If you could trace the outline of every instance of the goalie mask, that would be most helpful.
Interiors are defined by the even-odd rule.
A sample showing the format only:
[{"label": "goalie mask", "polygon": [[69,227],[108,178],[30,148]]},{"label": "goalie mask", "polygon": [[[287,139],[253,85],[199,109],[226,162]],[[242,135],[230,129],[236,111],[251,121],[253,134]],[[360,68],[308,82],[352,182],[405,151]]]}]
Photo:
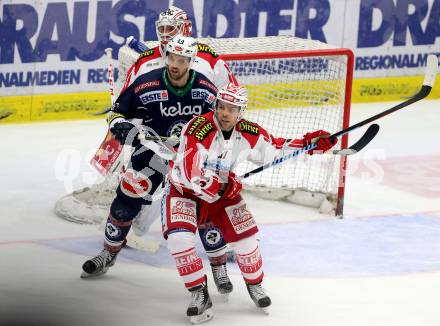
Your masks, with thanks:
[{"label": "goalie mask", "polygon": [[160,41],[163,45],[167,44],[168,42],[176,36],[179,35],[190,37],[192,34],[192,24],[188,17],[187,13],[181,9],[171,5],[168,9],[160,13],[159,18],[155,23],[157,36]]},{"label": "goalie mask", "polygon": [[181,56],[186,57],[190,59],[190,67],[195,58],[197,54],[197,44],[194,38],[190,37],[180,36],[176,36],[171,40],[167,43],[165,52],[166,56],[166,62],[168,65],[168,54],[171,53]]},{"label": "goalie mask", "polygon": [[242,86],[237,85],[231,82],[226,85],[220,88],[217,94],[216,101],[216,109],[219,101],[225,102],[233,105],[239,107],[239,114],[238,121],[242,117],[245,111],[246,107],[248,103],[248,93],[246,88]]}]

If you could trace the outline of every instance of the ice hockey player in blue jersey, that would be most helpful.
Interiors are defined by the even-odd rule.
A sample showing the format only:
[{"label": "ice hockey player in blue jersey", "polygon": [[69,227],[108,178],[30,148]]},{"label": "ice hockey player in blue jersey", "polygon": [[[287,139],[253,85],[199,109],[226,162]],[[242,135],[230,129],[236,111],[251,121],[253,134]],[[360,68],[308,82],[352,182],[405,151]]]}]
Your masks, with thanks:
[{"label": "ice hockey player in blue jersey", "polygon": [[[209,112],[212,108],[216,95],[217,89],[205,76],[191,69],[191,65],[197,53],[197,45],[193,37],[177,36],[168,42],[166,49],[166,66],[140,75],[136,79],[125,85],[114,105],[108,119],[110,130],[116,139],[122,143],[131,142],[135,148],[121,177],[105,228],[104,248],[97,256],[85,262],[82,267],[83,271],[81,277],[97,276],[106,273],[109,267],[113,266],[116,258],[130,229],[133,220],[141,210],[142,205],[150,205],[155,190],[164,182],[164,175],[168,172],[167,161],[169,153],[161,144],[150,144],[147,148],[138,139],[139,131],[151,136],[169,137],[174,135],[178,137],[183,126],[195,116]],[[132,69],[141,69],[143,64],[148,62],[148,55],[154,55],[147,50],[138,60]],[[135,121],[141,121],[140,125],[135,125]]]}]

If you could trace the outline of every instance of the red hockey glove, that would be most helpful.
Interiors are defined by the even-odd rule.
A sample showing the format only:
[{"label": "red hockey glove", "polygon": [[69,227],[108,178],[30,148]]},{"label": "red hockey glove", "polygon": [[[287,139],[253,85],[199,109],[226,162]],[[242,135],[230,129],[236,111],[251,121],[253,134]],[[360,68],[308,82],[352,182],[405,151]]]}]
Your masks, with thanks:
[{"label": "red hockey glove", "polygon": [[230,200],[236,198],[241,193],[242,189],[242,185],[241,183],[233,172],[230,172],[228,176],[228,182],[222,196],[223,199]]},{"label": "red hockey glove", "polygon": [[320,130],[318,130],[313,132],[305,134],[303,138],[303,145],[306,146],[310,145],[314,140],[318,146],[315,149],[308,151],[308,155],[312,155],[316,153],[323,153],[327,151],[333,147],[337,142],[337,138],[334,139],[333,144],[328,137],[331,134],[326,131]]}]

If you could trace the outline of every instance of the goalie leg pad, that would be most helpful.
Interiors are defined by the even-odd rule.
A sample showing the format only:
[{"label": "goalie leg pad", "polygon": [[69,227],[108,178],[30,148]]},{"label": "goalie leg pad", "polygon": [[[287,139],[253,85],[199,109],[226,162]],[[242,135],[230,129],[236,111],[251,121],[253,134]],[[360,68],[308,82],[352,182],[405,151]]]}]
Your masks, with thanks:
[{"label": "goalie leg pad", "polygon": [[195,234],[188,230],[179,230],[175,232],[169,232],[167,242],[169,251],[175,260],[177,269],[184,282],[186,288],[189,289],[205,283],[206,277],[203,271],[203,263],[196,250],[195,245]]},{"label": "goalie leg pad", "polygon": [[254,235],[236,242],[234,245],[234,249],[236,253],[236,260],[244,279],[247,284],[255,284],[260,283],[263,279],[264,275],[262,265],[262,259],[258,244],[257,237]]}]

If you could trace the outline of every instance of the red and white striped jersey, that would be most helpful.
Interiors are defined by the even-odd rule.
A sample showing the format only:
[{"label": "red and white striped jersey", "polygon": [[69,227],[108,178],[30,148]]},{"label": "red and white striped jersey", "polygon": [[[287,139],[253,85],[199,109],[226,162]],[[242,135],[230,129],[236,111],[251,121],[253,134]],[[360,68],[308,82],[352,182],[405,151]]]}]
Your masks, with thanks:
[{"label": "red and white striped jersey", "polygon": [[225,139],[224,135],[220,128],[214,113],[214,111],[194,118],[183,128],[180,138],[180,143],[177,155],[170,173],[170,180],[177,188],[182,187],[185,191],[189,191],[205,201],[211,203],[220,199],[219,193],[229,174],[246,161],[250,161],[260,165],[270,162],[280,155],[284,155],[284,151],[298,149],[303,147],[303,139],[287,140],[283,138],[276,138],[271,135],[262,127],[255,123],[242,119],[235,126],[229,139]]}]

